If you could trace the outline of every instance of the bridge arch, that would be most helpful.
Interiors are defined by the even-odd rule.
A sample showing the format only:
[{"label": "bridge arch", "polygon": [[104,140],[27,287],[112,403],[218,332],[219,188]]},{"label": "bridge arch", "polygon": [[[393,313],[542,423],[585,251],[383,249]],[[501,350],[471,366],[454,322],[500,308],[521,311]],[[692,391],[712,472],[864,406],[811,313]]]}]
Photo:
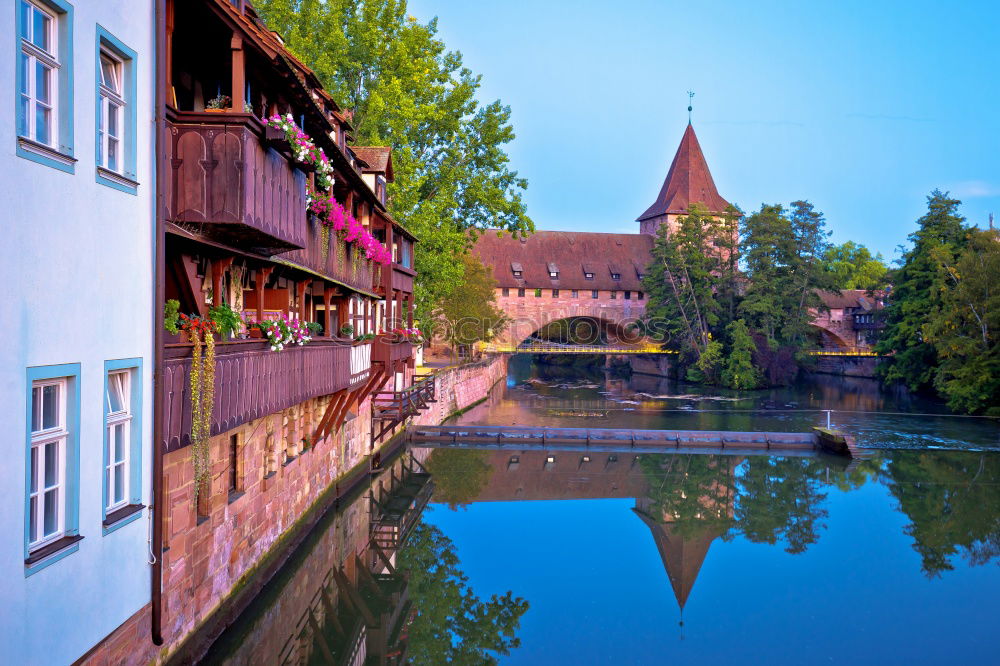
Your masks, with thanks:
[{"label": "bridge arch", "polygon": [[817,336],[820,348],[833,348],[848,349],[854,347],[855,345],[852,339],[848,337],[843,327],[825,326],[815,321],[809,325],[813,331]]},{"label": "bridge arch", "polygon": [[644,313],[644,301],[618,299],[614,300],[568,299],[559,299],[526,297],[517,299],[516,304],[508,302],[504,305],[510,320],[508,327],[496,342],[516,346],[522,344],[534,334],[548,325],[561,320],[587,319],[599,322],[607,329],[618,329],[623,330],[639,321]]}]

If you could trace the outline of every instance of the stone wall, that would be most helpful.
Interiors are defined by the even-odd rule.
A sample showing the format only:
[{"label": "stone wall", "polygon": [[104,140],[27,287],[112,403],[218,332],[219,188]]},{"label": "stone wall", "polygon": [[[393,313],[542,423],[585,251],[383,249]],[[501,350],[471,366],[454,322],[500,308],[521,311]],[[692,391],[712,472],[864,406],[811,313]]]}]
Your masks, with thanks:
[{"label": "stone wall", "polygon": [[642,317],[645,310],[645,300],[637,300],[639,292],[631,292],[631,299],[625,300],[623,291],[616,292],[616,298],[612,299],[610,291],[598,291],[599,298],[593,299],[589,290],[578,290],[578,298],[572,298],[572,290],[560,289],[560,297],[552,298],[552,289],[542,289],[541,297],[536,297],[534,289],[527,289],[525,297],[517,297],[517,289],[509,289],[510,296],[504,296],[499,288],[496,296],[497,304],[512,320],[498,343],[519,344],[536,331],[548,323],[571,317],[588,317],[613,323],[629,323]]},{"label": "stone wall", "polygon": [[825,374],[841,375],[853,377],[874,378],[878,359],[874,357],[821,356],[817,358],[817,364],[812,371]]},{"label": "stone wall", "polygon": [[499,381],[504,380],[507,375],[507,357],[503,355],[488,355],[482,360],[475,363],[450,368],[438,374],[435,378],[435,390],[437,402],[431,404],[429,408],[413,419],[413,425],[438,425],[457,412],[467,409],[487,397],[491,388]]}]

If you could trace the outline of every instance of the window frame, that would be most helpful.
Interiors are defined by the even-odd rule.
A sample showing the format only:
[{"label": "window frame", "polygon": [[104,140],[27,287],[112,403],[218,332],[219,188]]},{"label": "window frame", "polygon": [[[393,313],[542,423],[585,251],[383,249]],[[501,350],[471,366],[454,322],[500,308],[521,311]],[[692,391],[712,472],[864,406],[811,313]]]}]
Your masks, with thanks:
[{"label": "window frame", "polygon": [[[18,127],[18,136],[32,141],[43,146],[54,149],[58,142],[58,120],[57,87],[59,70],[61,66],[59,59],[58,15],[48,8],[31,0],[19,0],[15,3],[19,10],[25,6],[30,13],[27,27],[31,32],[31,36],[20,33],[20,24],[17,38],[19,43],[18,68],[22,58],[28,58],[27,77],[27,96],[29,104],[29,111],[26,118],[18,114],[18,125],[23,121],[27,121],[27,132],[23,135]],[[39,12],[48,19],[47,40],[52,50],[48,51],[36,44],[34,30],[34,12]],[[49,76],[49,102],[42,102],[37,96],[37,68],[39,64],[47,68]],[[37,135],[37,115],[39,105],[50,111],[49,130],[49,137],[47,141],[40,140]],[[18,97],[26,95],[21,89],[22,85],[17,85]],[[25,71],[19,71],[20,83],[24,82]],[[18,23],[21,16],[18,12]]]},{"label": "window frame", "polygon": [[575,299],[579,297],[579,293],[577,289],[573,289],[572,291],[571,289],[571,298]]},{"label": "window frame", "polygon": [[[79,549],[79,499],[80,477],[79,471],[80,449],[79,429],[80,419],[80,363],[27,367],[25,374],[25,432],[24,436],[25,472],[23,491],[24,501],[24,519],[23,550],[26,577],[58,561]],[[32,541],[31,526],[31,482],[32,478],[31,453],[35,444],[43,445],[52,441],[54,434],[63,439],[60,473],[62,496],[59,501],[61,532],[39,540]],[[62,422],[61,430],[48,428],[33,433],[33,391],[36,386],[50,385],[54,383],[62,384],[60,411]],[[43,471],[44,466],[39,458],[36,470]]]},{"label": "window frame", "polygon": [[[75,173],[73,103],[73,6],[65,0],[17,0],[13,3],[15,15],[15,40],[17,52],[14,82],[14,134],[16,145],[16,156],[69,173]],[[47,144],[36,140],[36,112],[37,106],[35,69],[38,63],[43,63],[50,70],[50,139]],[[49,34],[51,51],[47,51],[36,45],[22,32],[21,19],[22,7],[28,7],[30,12],[37,11],[49,17]],[[22,86],[29,92],[29,115],[25,120],[22,111]],[[28,57],[28,82],[24,80],[25,73],[21,65],[22,54]],[[21,133],[22,122],[28,123],[26,135]],[[28,28],[33,31],[33,19]]]},{"label": "window frame", "polygon": [[526,292],[525,288],[518,288],[518,292],[517,296],[520,298],[524,298],[526,296]]},{"label": "window frame", "polygon": [[559,298],[560,296],[560,291],[558,288],[554,288],[553,290],[552,288],[552,297],[555,298]]},{"label": "window frame", "polygon": [[591,298],[597,300],[595,299],[599,299],[599,290],[594,289],[596,290],[591,290]]},{"label": "window frame", "polygon": [[[106,448],[104,464],[106,492],[104,498],[105,515],[113,512],[128,505],[130,501],[129,486],[131,426],[132,419],[131,374],[126,368],[125,370],[114,370],[107,373],[105,385],[105,444]],[[124,408],[116,411],[111,411],[110,400],[110,393],[116,390],[116,382],[113,378],[122,377],[122,394],[120,398]],[[120,427],[123,429],[123,448],[121,460],[116,460],[113,451],[115,437],[113,433]],[[123,467],[121,501],[114,501],[115,492],[117,485],[114,481],[114,470],[119,466]]]},{"label": "window frame", "polygon": [[[95,147],[95,182],[135,196],[138,190],[137,171],[137,54],[103,27],[97,24],[95,46],[95,123],[94,127]],[[106,117],[105,112],[106,88],[102,83],[102,55],[118,62],[121,82],[121,94],[113,101],[120,103],[118,171],[106,166],[106,137],[102,137],[102,125]]]},{"label": "window frame", "polygon": [[504,297],[509,297],[510,293],[510,289],[506,287],[502,287],[504,288],[501,288],[501,296]]},{"label": "window frame", "polygon": [[[104,361],[104,384],[102,398],[104,433],[102,461],[102,533],[106,535],[138,519],[142,515],[143,503],[143,459],[142,455],[143,413],[143,358],[127,358]],[[128,388],[129,408],[126,447],[126,475],[124,501],[111,505],[112,489],[109,480],[108,470],[111,464],[111,428],[121,423],[123,417],[109,415],[108,394],[111,375],[123,372],[128,375]]]},{"label": "window frame", "polygon": [[[51,428],[43,428],[38,431],[33,430],[33,424],[29,422],[29,482],[26,488],[28,497],[28,551],[33,553],[65,536],[66,524],[66,455],[69,430],[67,421],[69,380],[65,376],[31,381],[31,412],[33,421],[34,411],[34,390],[40,389],[44,404],[44,388],[52,386],[57,387],[57,425]],[[44,530],[45,496],[52,491],[56,491],[56,526],[51,534],[45,535]],[[56,479],[54,485],[46,486],[44,479],[45,461],[47,457],[46,450],[50,444],[56,444]],[[31,531],[32,518],[35,518],[35,525],[38,538]],[[33,457],[37,461],[33,475],[31,471]],[[37,499],[33,511],[31,499]]]}]

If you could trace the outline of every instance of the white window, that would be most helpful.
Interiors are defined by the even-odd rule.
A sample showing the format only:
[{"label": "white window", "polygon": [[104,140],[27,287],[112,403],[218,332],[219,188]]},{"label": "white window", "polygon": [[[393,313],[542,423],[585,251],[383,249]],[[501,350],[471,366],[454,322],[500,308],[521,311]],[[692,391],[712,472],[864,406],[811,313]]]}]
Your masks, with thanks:
[{"label": "white window", "polygon": [[110,372],[107,377],[106,406],[107,449],[106,460],[106,486],[107,490],[106,507],[108,512],[121,508],[129,503],[129,452],[131,444],[131,429],[132,414],[131,407],[130,372],[126,370]]},{"label": "white window", "polygon": [[48,146],[55,146],[57,142],[56,131],[57,124],[55,96],[57,71],[59,67],[57,48],[56,16],[40,6],[26,0],[19,0],[18,12],[19,16],[20,49],[18,66],[20,70],[20,87],[18,99],[18,134]]},{"label": "white window", "polygon": [[66,416],[67,388],[68,384],[65,378],[34,381],[32,387],[32,404],[29,495],[29,550],[34,550],[63,536],[65,528],[65,473],[68,432]]},{"label": "white window", "polygon": [[120,173],[123,169],[122,153],[125,103],[123,84],[123,62],[107,51],[102,50],[100,56],[100,80],[99,90],[100,100],[100,115],[98,119],[98,165],[112,171]]}]

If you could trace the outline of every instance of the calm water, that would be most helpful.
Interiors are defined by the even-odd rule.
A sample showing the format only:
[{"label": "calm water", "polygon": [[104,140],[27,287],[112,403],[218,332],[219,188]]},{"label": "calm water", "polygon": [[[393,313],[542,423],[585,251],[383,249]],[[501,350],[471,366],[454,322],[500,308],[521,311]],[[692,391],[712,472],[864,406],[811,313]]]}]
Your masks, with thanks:
[{"label": "calm water", "polygon": [[646,377],[623,380],[577,368],[541,368],[515,358],[508,381],[484,404],[460,417],[470,423],[778,430],[801,430],[826,419],[817,409],[834,409],[833,424],[857,434],[872,456],[850,464],[828,457],[790,458],[504,450],[414,449],[385,464],[388,470],[325,519],[285,570],[214,647],[208,661],[239,664],[487,663],[497,646],[511,646],[501,664],[897,664],[999,663],[1000,649],[995,602],[1000,596],[1000,434],[997,421],[948,417],[938,405],[880,392],[871,381],[816,378],[793,389],[743,394],[709,391]]}]

